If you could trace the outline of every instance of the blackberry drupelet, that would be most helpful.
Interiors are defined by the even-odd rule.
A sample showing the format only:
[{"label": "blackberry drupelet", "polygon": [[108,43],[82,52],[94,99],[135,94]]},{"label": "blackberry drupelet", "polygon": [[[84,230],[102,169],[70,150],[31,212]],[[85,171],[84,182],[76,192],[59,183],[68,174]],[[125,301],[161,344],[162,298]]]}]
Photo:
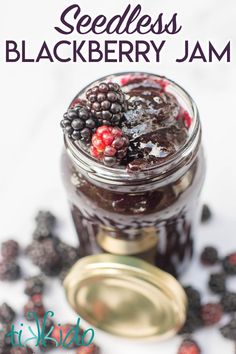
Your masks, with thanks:
[{"label": "blackberry drupelet", "polygon": [[218,252],[216,248],[211,246],[206,246],[208,247],[205,247],[200,256],[200,260],[203,265],[207,266],[211,266],[217,263],[219,258],[218,256]]},{"label": "blackberry drupelet", "polygon": [[185,339],[180,346],[180,347],[177,354],[201,354],[201,350],[197,343],[194,340],[190,339]]},{"label": "blackberry drupelet", "polygon": [[61,270],[62,264],[61,257],[57,250],[56,243],[56,239],[47,238],[40,241],[34,241],[27,247],[26,252],[30,259],[31,259],[32,263],[39,267],[42,272],[46,275],[51,276],[55,276],[59,274]]},{"label": "blackberry drupelet", "polygon": [[1,246],[1,254],[3,258],[7,259],[16,258],[18,256],[19,250],[19,243],[14,240],[8,240],[4,242],[3,242]]},{"label": "blackberry drupelet", "polygon": [[40,276],[34,276],[27,279],[26,278],[26,283],[24,292],[29,296],[31,296],[37,294],[42,294],[44,290],[44,280],[42,275],[38,275]]},{"label": "blackberry drupelet", "polygon": [[223,273],[214,273],[210,275],[210,278],[208,284],[211,291],[217,294],[223,294],[226,290],[226,275]]},{"label": "blackberry drupelet", "polygon": [[0,306],[0,322],[3,324],[9,324],[13,321],[15,317],[15,313],[14,311],[8,304],[4,303]]},{"label": "blackberry drupelet", "polygon": [[223,296],[221,300],[221,304],[223,307],[224,312],[230,313],[231,312],[235,312],[236,310],[236,293],[228,292],[226,292]]},{"label": "blackberry drupelet", "polygon": [[84,143],[90,143],[92,135],[98,125],[98,121],[96,117],[92,115],[90,111],[85,107],[79,105],[75,107],[68,109],[67,113],[65,113],[62,121],[61,122],[61,126],[65,134],[71,139],[75,141],[80,141]]},{"label": "blackberry drupelet", "polygon": [[86,97],[88,101],[87,104],[88,109],[90,110],[93,116],[97,117],[99,125],[119,126],[124,113],[127,109],[127,105],[124,94],[121,88],[118,84],[114,83],[102,83],[98,85],[100,86],[95,86],[89,89],[86,93]]},{"label": "blackberry drupelet", "polygon": [[236,320],[234,317],[228,324],[221,328],[220,327],[220,332],[222,335],[224,337],[230,340],[235,341],[236,341]]},{"label": "blackberry drupelet", "polygon": [[223,261],[223,267],[225,272],[229,275],[236,275],[236,252],[225,257]]},{"label": "blackberry drupelet", "polygon": [[217,324],[221,319],[223,315],[223,310],[221,304],[212,303],[208,303],[208,304],[203,305],[201,309],[201,317],[205,326],[211,326]]},{"label": "blackberry drupelet", "polygon": [[5,281],[14,281],[20,278],[21,274],[21,270],[19,266],[15,261],[3,259],[0,263],[0,280]]}]

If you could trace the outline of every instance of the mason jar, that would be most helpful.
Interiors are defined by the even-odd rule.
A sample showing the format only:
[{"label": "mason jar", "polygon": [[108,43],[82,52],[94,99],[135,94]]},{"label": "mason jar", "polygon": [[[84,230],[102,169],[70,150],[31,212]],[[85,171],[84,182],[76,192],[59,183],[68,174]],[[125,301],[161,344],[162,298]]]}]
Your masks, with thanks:
[{"label": "mason jar", "polygon": [[[62,174],[73,219],[79,240],[80,253],[82,257],[94,254],[106,253],[123,256],[134,256],[143,259],[176,276],[187,266],[193,254],[193,247],[197,224],[199,220],[199,198],[205,175],[205,162],[201,140],[201,126],[196,105],[188,93],[176,83],[163,77],[152,74],[140,73],[130,73],[135,76],[146,75],[165,83],[166,90],[175,96],[183,108],[192,117],[192,122],[187,140],[181,148],[157,165],[151,166],[142,171],[131,173],[124,168],[116,168],[108,167],[95,160],[85,151],[65,136],[64,140],[65,146],[61,162]],[[120,84],[127,73],[120,73],[102,78],[82,89],[75,99],[83,99],[88,88],[105,81],[115,82]]]}]

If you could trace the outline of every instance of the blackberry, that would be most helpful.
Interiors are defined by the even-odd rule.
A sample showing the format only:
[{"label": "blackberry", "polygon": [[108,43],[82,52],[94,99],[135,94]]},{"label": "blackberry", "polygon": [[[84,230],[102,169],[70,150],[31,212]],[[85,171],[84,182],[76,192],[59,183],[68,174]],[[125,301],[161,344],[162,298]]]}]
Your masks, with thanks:
[{"label": "blackberry", "polygon": [[214,273],[210,275],[210,278],[208,284],[211,291],[217,294],[223,294],[226,290],[226,275],[223,273]]},{"label": "blackberry", "polygon": [[188,306],[190,310],[199,310],[201,306],[201,296],[200,292],[191,286],[186,286],[188,287],[184,287],[184,289],[186,293],[188,301]]},{"label": "blackberry", "polygon": [[207,246],[209,247],[205,247],[201,254],[200,259],[202,264],[206,266],[211,266],[217,263],[219,258],[218,256],[218,252],[216,248],[211,246]]},{"label": "blackberry", "polygon": [[193,333],[197,330],[201,328],[203,326],[203,322],[201,316],[200,311],[188,309],[186,320],[184,325],[179,332],[180,335],[186,334],[188,335]]},{"label": "blackberry", "polygon": [[40,276],[34,276],[27,279],[26,278],[26,283],[24,292],[29,296],[31,296],[37,294],[42,294],[44,289],[44,281],[43,276],[39,275]]},{"label": "blackberry", "polygon": [[7,259],[16,258],[18,256],[19,250],[19,243],[14,240],[9,240],[7,241],[2,243],[1,248],[1,254],[3,258]]},{"label": "blackberry", "polygon": [[35,319],[32,313],[35,313],[39,318],[44,316],[45,312],[45,309],[42,302],[42,296],[38,294],[36,294],[31,297],[30,298],[24,307],[24,314],[25,318],[29,321],[35,321]]},{"label": "blackberry", "polygon": [[36,223],[39,224],[45,224],[51,227],[51,228],[55,226],[56,222],[56,218],[50,211],[40,210],[37,214],[35,218]]},{"label": "blackberry", "polygon": [[8,304],[4,303],[0,306],[0,322],[3,324],[9,324],[13,321],[15,317],[15,313],[14,311]]},{"label": "blackberry", "polygon": [[91,112],[85,107],[79,105],[75,107],[68,109],[67,113],[65,113],[62,121],[61,122],[61,126],[65,134],[71,139],[75,141],[81,141],[87,144],[91,141],[91,137],[95,130],[98,125],[98,121],[96,117],[92,116]]},{"label": "blackberry", "polygon": [[27,346],[28,347],[12,347],[10,350],[10,354],[32,354],[34,353],[32,349],[31,348]]},{"label": "blackberry", "polygon": [[5,281],[14,281],[20,278],[21,274],[21,271],[19,265],[15,262],[16,261],[3,259],[0,263],[0,280]]},{"label": "blackberry", "polygon": [[85,347],[86,346],[83,346],[79,347],[76,351],[76,354],[99,354],[100,352],[100,350],[98,346],[94,344],[91,344]]},{"label": "blackberry", "polygon": [[56,245],[56,239],[52,239],[48,238],[50,239],[44,239],[40,241],[34,241],[28,246],[26,250],[26,254],[28,255],[32,262],[34,264],[39,267],[42,272],[46,275],[50,276],[54,276],[59,274],[61,269],[61,257],[57,250]]},{"label": "blackberry", "polygon": [[236,252],[225,257],[223,261],[223,267],[225,271],[228,275],[236,275]]},{"label": "blackberry", "polygon": [[[72,349],[76,347],[76,343],[77,342],[73,341],[74,337],[74,333],[72,333],[69,337],[68,334],[71,330],[76,327],[75,326],[71,324],[63,324],[65,325],[55,326],[55,327],[52,333],[52,338],[56,339],[57,342],[61,342],[61,340],[64,344],[64,347],[67,349]],[[80,329],[80,334],[82,333]]]},{"label": "blackberry", "polygon": [[205,326],[211,326],[217,324],[221,319],[223,314],[223,310],[221,304],[209,303],[204,305],[203,305],[201,309],[201,317]]},{"label": "blackberry", "polygon": [[194,340],[190,339],[185,339],[181,344],[177,354],[201,354],[201,350],[197,343]]},{"label": "blackberry", "polygon": [[204,223],[210,220],[212,216],[212,213],[208,205],[204,204],[202,208],[201,221],[203,223]]},{"label": "blackberry", "polygon": [[229,313],[231,312],[235,312],[236,310],[236,293],[228,292],[226,292],[223,296],[221,300],[221,303],[223,307],[224,311],[225,312]]},{"label": "blackberry", "polygon": [[8,334],[11,330],[11,325],[9,324],[0,324],[0,354],[9,354],[10,352],[11,347],[12,347],[11,343],[11,339],[8,335],[7,337]]},{"label": "blackberry", "polygon": [[220,327],[220,332],[222,335],[224,337],[230,340],[235,341],[236,341],[236,320],[234,317],[228,324],[221,328]]},{"label": "blackberry", "polygon": [[57,245],[57,249],[62,259],[62,264],[63,268],[70,268],[78,259],[79,258],[78,251],[77,249],[61,241],[59,241]]},{"label": "blackberry", "polygon": [[124,113],[127,109],[127,105],[124,94],[121,88],[118,84],[114,83],[107,83],[103,82],[98,85],[91,88],[87,90],[86,95],[87,101],[88,99],[87,106],[90,111],[91,111],[92,115],[98,119],[99,125],[119,126]]}]

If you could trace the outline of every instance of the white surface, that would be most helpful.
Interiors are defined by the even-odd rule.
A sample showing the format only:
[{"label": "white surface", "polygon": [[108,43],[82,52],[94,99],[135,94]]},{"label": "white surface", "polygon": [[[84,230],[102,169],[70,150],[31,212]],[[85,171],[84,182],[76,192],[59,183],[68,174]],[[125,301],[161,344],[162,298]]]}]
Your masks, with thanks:
[{"label": "white surface", "polygon": [[[77,243],[67,206],[65,193],[60,179],[59,160],[62,143],[62,135],[58,125],[61,116],[73,96],[85,84],[98,77],[112,72],[134,70],[143,70],[156,72],[168,76],[184,86],[192,95],[196,101],[201,114],[208,165],[207,179],[204,188],[202,199],[210,203],[214,210],[214,221],[209,225],[200,228],[197,237],[197,251],[206,243],[214,243],[218,245],[222,253],[236,249],[235,233],[236,227],[235,211],[236,203],[235,133],[236,129],[235,108],[236,77],[235,54],[235,1],[203,0],[192,2],[185,0],[169,1],[143,1],[145,11],[151,13],[166,12],[170,14],[177,11],[183,28],[180,34],[169,39],[167,53],[160,64],[142,63],[106,64],[102,63],[62,64],[19,64],[5,64],[0,60],[1,80],[1,119],[0,160],[1,164],[0,191],[0,235],[1,241],[12,235],[26,245],[29,241],[33,226],[32,217],[38,208],[51,208],[62,221],[60,232],[62,237],[72,243]],[[33,53],[44,39],[53,43],[60,39],[53,27],[59,24],[58,17],[68,1],[52,1],[8,0],[0,3],[0,36],[1,59],[3,54],[2,40],[11,39],[26,39],[30,45],[29,51]],[[184,39],[199,40],[206,45],[208,39],[221,46],[228,40],[232,40],[232,64],[199,62],[176,64],[172,59],[181,54],[180,47]],[[160,344],[145,345],[132,343],[127,345],[122,341],[97,334],[97,341],[103,344],[103,354],[157,353],[175,354],[179,341],[178,337]],[[45,300],[47,307],[55,311],[59,322],[77,318],[66,304],[62,290],[56,282],[48,285],[48,295]],[[195,336],[203,342],[204,353],[211,354],[234,353],[233,346],[230,342],[223,340],[215,328],[200,332]],[[103,0],[98,2],[81,0],[80,5],[85,13],[114,13],[120,13],[129,2],[121,0],[110,2]],[[20,311],[27,298],[23,294],[23,284],[19,283],[11,285],[0,283],[0,301],[6,300]],[[204,290],[206,286],[207,275],[195,260],[184,278],[185,284],[189,282]],[[27,265],[23,259],[25,273],[29,273]],[[77,34],[68,39],[81,39]],[[232,282],[231,286],[236,290],[236,282]],[[206,294],[206,300],[213,298]],[[133,4],[138,2],[129,1]]]}]

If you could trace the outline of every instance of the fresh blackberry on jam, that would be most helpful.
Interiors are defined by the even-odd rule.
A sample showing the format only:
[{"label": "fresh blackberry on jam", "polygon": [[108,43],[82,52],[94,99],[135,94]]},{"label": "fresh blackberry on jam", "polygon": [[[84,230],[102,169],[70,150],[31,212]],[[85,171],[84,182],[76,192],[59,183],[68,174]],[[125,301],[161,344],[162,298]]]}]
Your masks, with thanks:
[{"label": "fresh blackberry on jam", "polygon": [[230,313],[231,312],[235,312],[236,310],[236,293],[228,292],[226,292],[221,299],[221,304],[223,307],[224,312]]},{"label": "fresh blackberry on jam", "polygon": [[3,259],[0,263],[0,280],[5,281],[14,281],[20,278],[21,274],[21,271],[19,265],[15,262],[16,261]]},{"label": "fresh blackberry on jam", "polygon": [[92,115],[90,111],[85,107],[79,105],[75,107],[68,109],[67,113],[65,113],[62,121],[61,122],[61,126],[64,132],[68,137],[74,141],[80,141],[84,143],[90,143],[92,135],[98,125],[98,121],[96,117]]},{"label": "fresh blackberry on jam", "polygon": [[116,127],[100,126],[96,131],[92,138],[92,144],[90,148],[90,154],[95,158],[103,162],[107,166],[111,167],[115,165],[121,161],[126,157],[128,149],[129,143],[129,139],[123,134],[122,130]]},{"label": "fresh blackberry on jam", "polygon": [[206,246],[201,254],[200,259],[202,264],[206,266],[211,266],[217,263],[219,258],[218,256],[218,252],[216,248],[211,246],[208,246],[207,248]]},{"label": "fresh blackberry on jam", "polygon": [[236,275],[236,252],[233,253],[225,257],[223,261],[223,267],[225,271],[228,275]]},{"label": "fresh blackberry on jam", "polygon": [[202,208],[201,221],[203,223],[207,222],[208,221],[212,218],[212,213],[208,205],[206,204],[204,204]]},{"label": "fresh blackberry on jam", "polygon": [[0,322],[3,324],[9,324],[13,321],[15,317],[15,313],[14,311],[8,304],[4,303],[0,306]]},{"label": "fresh blackberry on jam", "polygon": [[26,252],[26,253],[31,260],[33,264],[34,264],[39,267],[44,274],[50,276],[55,276],[59,274],[61,270],[61,257],[57,250],[56,243],[56,239],[53,239],[49,238],[39,241],[34,241],[27,247]]},{"label": "fresh blackberry on jam", "polygon": [[99,125],[119,126],[124,112],[126,111],[127,107],[125,96],[121,88],[118,84],[114,83],[103,83],[105,82],[91,88],[86,92],[86,97],[88,101],[87,104],[88,109],[91,111],[92,115],[98,119]]},{"label": "fresh blackberry on jam", "polygon": [[62,260],[62,264],[63,268],[70,268],[79,258],[78,250],[75,248],[61,241],[59,241],[57,245],[57,250],[61,256]]},{"label": "fresh blackberry on jam", "polygon": [[9,240],[4,242],[3,242],[1,246],[1,254],[3,258],[7,259],[16,258],[18,256],[19,250],[19,243],[14,240]]},{"label": "fresh blackberry on jam", "polygon": [[87,346],[83,346],[79,347],[76,351],[76,354],[100,354],[100,350],[98,346],[94,344],[91,344]]},{"label": "fresh blackberry on jam", "polygon": [[201,309],[201,317],[205,326],[211,326],[217,324],[221,319],[223,315],[223,310],[221,304],[215,303],[210,303],[203,305]]},{"label": "fresh blackberry on jam", "polygon": [[177,354],[201,354],[201,350],[197,343],[191,339],[185,339],[180,346],[180,347]]},{"label": "fresh blackberry on jam", "polygon": [[44,280],[42,275],[38,275],[40,276],[34,276],[27,279],[26,278],[26,283],[24,292],[29,296],[32,296],[36,294],[42,294],[44,290]]},{"label": "fresh blackberry on jam", "polygon": [[220,328],[220,332],[224,338],[226,338],[233,341],[236,341],[236,320],[234,317],[229,323],[224,326],[225,327]]},{"label": "fresh blackberry on jam", "polygon": [[40,294],[36,294],[31,297],[30,298],[24,307],[24,314],[25,318],[29,321],[34,321],[35,319],[33,313],[35,313],[39,318],[44,316],[45,312],[45,309],[42,302],[42,297]]},{"label": "fresh blackberry on jam", "polygon": [[217,294],[223,294],[226,290],[226,275],[223,273],[214,273],[210,275],[210,278],[208,284],[211,291]]}]

